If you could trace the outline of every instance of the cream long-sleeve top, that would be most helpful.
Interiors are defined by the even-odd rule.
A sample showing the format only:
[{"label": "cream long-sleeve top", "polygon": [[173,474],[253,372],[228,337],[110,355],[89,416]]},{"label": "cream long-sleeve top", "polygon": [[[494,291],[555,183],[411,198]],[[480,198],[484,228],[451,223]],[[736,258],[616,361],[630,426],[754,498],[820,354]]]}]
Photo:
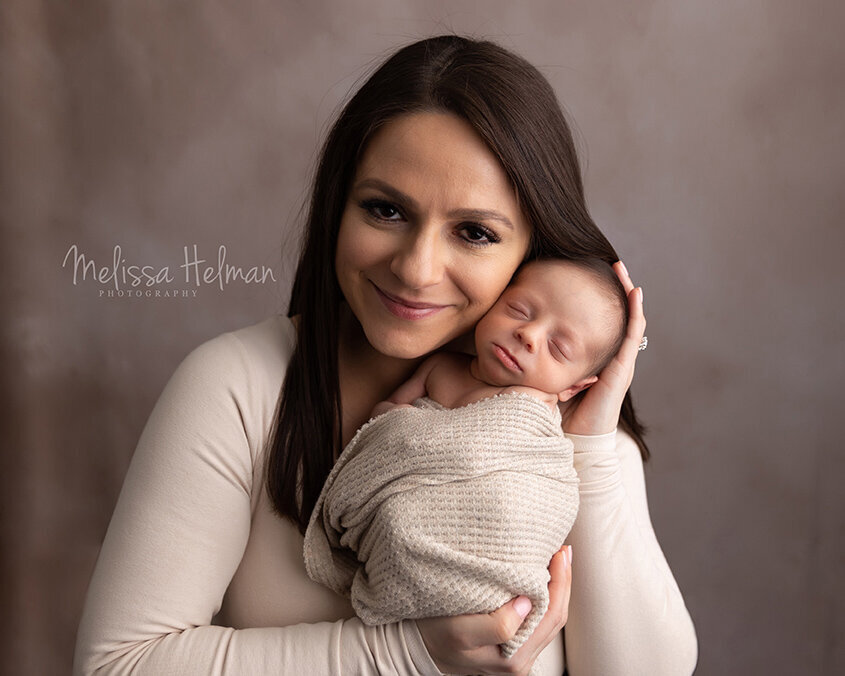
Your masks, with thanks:
[{"label": "cream long-sleeve top", "polygon": [[[180,365],[157,402],[135,451],[91,580],[77,638],[73,674],[204,676],[439,674],[412,620],[369,628],[354,616],[349,600],[310,580],[304,568],[301,534],[292,523],[274,515],[263,481],[264,457],[272,430],[278,397],[296,336],[289,318],[276,316],[256,325],[222,335],[198,347]],[[677,675],[692,673],[698,652],[693,624],[650,524],[641,459],[634,441],[621,433],[590,437],[569,436],[575,444],[574,461],[580,480],[580,511],[568,540],[574,549],[573,584],[567,627],[537,659],[541,674],[562,674],[565,660],[570,676]]]}]

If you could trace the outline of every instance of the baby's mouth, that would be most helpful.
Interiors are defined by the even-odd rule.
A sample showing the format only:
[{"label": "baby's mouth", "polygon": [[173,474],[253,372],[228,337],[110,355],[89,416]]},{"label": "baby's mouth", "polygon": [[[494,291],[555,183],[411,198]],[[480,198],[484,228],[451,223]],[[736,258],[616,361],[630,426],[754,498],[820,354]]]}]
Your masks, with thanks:
[{"label": "baby's mouth", "polygon": [[510,370],[517,373],[521,373],[522,369],[519,363],[513,355],[505,348],[497,344],[493,344],[494,352],[503,365]]}]

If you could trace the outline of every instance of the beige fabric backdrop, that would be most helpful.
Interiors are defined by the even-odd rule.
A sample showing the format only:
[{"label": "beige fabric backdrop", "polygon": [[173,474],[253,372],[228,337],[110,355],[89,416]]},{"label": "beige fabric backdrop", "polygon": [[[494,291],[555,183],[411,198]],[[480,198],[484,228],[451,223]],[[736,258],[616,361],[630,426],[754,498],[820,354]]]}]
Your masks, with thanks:
[{"label": "beige fabric backdrop", "polygon": [[[651,344],[640,360],[634,391],[650,427],[654,458],[647,471],[653,522],[697,624],[701,648],[699,674],[843,674],[843,461],[841,433],[843,366],[843,251],[845,100],[842,2],[700,0],[471,2],[415,1],[299,2],[192,0],[177,3],[5,0],[0,5],[0,181],[3,423],[2,503],[4,643],[0,671],[22,675],[69,673],[75,629],[89,577],[137,437],[166,379],[189,350],[207,338],[284,310],[297,238],[297,219],[317,146],[331,114],[357,79],[392,47],[445,29],[491,37],[525,55],[548,76],[580,129],[591,209],[644,289]],[[162,297],[101,297],[114,283],[76,280],[63,260],[73,244],[99,267],[111,267],[115,245],[128,265],[168,266],[176,280],[155,285]],[[277,282],[185,285],[183,246],[214,262],[222,244],[232,265],[271,267]],[[196,297],[163,297],[172,289],[197,291]]]}]

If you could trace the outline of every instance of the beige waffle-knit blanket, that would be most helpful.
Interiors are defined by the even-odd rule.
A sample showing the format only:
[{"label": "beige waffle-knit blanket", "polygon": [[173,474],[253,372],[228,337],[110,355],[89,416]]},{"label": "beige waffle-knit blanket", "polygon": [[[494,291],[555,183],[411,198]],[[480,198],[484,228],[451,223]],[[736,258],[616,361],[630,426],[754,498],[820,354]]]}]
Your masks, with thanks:
[{"label": "beige waffle-knit blanket", "polygon": [[561,546],[574,521],[578,506],[578,479],[573,467],[572,444],[562,435],[560,414],[538,399],[525,394],[503,394],[450,410],[425,397],[416,401],[413,408],[394,409],[375,418],[363,426],[342,453],[326,481],[305,533],[304,556],[309,577],[349,597],[357,614],[366,624],[380,624],[399,620],[489,612],[521,594],[531,598],[533,608],[514,638],[501,648],[510,657],[532,632],[548,607],[548,563]]}]

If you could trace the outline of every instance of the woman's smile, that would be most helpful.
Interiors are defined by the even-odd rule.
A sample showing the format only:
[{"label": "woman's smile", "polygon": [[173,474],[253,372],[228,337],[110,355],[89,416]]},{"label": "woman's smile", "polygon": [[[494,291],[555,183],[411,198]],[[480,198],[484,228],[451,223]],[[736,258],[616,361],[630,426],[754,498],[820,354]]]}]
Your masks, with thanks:
[{"label": "woman's smile", "polygon": [[397,295],[386,292],[376,284],[371,282],[380,299],[388,311],[392,314],[402,319],[413,320],[418,320],[427,318],[432,316],[449,305],[447,304],[429,303],[409,300]]}]

